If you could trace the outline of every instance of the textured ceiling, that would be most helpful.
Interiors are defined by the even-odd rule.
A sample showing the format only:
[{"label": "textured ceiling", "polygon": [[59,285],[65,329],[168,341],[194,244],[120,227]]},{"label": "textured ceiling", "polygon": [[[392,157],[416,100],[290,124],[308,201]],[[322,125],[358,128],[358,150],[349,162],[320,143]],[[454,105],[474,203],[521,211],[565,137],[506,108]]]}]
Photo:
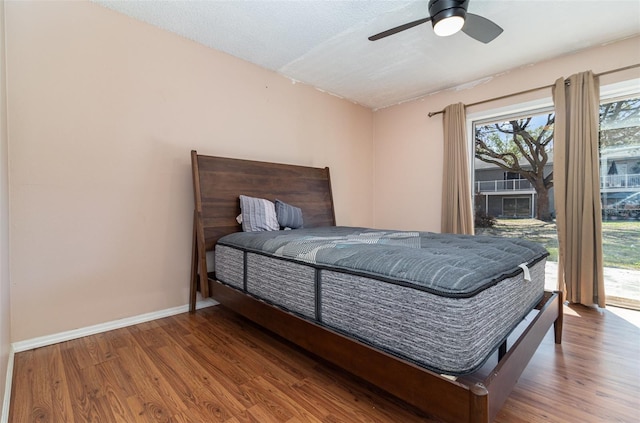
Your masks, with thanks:
[{"label": "textured ceiling", "polygon": [[427,1],[369,0],[331,1],[327,0],[265,1],[208,1],[91,0],[96,3],[279,73],[285,76],[374,109],[391,105],[441,90],[473,83],[506,71],[583,49],[640,34],[640,0],[610,0],[588,1],[566,0],[470,0],[468,11],[493,20],[505,31],[492,42],[485,45],[461,33],[445,38],[436,36],[428,23],[372,43],[366,37],[395,26],[428,16]]}]

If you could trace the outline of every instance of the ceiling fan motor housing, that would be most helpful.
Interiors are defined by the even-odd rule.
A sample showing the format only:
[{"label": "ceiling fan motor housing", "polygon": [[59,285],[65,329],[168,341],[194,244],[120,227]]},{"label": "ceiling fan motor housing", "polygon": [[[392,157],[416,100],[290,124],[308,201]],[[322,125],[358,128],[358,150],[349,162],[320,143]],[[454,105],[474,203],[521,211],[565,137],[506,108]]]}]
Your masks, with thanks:
[{"label": "ceiling fan motor housing", "polygon": [[428,6],[432,24],[435,29],[436,24],[443,19],[454,16],[458,16],[465,20],[469,0],[430,0]]}]

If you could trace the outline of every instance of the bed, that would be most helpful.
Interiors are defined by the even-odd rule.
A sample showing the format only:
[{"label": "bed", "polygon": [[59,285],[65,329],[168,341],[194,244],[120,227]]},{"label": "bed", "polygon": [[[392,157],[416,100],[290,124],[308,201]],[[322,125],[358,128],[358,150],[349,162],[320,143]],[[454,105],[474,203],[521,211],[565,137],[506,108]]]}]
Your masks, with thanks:
[{"label": "bed", "polygon": [[[191,275],[190,308],[194,312],[197,291],[313,353],[374,384],[429,414],[451,422],[489,422],[493,420],[546,333],[553,324],[556,344],[561,342],[562,320],[562,302],[560,292],[544,292],[544,260],[546,256],[525,243],[489,247],[481,236],[468,238],[435,234],[336,227],[329,169],[261,162],[200,155],[191,151],[195,203]],[[304,217],[304,230],[244,233],[236,219],[240,212],[239,195],[255,198],[277,199],[300,208]],[[413,274],[451,274],[466,261],[444,254],[450,244],[451,250],[470,249],[474,242],[480,243],[477,260],[492,260],[486,251],[497,248],[505,254],[526,257],[514,271],[511,266],[496,270],[502,260],[496,260],[483,268],[493,271],[456,289],[446,286],[447,277],[433,278],[421,285]],[[431,258],[421,269],[424,246],[439,242],[432,250],[433,256],[444,255],[449,267],[433,270]],[[371,265],[395,254],[404,262],[392,266],[396,271],[383,274]],[[448,279],[463,280],[481,266],[475,262],[466,273]],[[210,272],[206,255],[215,250],[215,272]],[[372,244],[385,244],[386,252],[371,259],[379,247]]]}]

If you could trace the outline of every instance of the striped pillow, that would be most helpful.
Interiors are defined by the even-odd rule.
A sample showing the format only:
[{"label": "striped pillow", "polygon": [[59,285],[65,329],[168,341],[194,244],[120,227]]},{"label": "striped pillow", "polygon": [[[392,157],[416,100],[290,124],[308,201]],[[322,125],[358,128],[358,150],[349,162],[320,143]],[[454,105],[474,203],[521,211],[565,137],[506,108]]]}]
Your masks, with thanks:
[{"label": "striped pillow", "polygon": [[275,206],[277,218],[279,225],[284,228],[298,229],[303,227],[303,221],[302,210],[299,208],[288,204],[276,199],[275,202]]},{"label": "striped pillow", "polygon": [[242,219],[242,228],[244,232],[259,231],[266,231],[279,230],[278,220],[277,220],[274,203],[268,200],[240,195],[240,204]]}]

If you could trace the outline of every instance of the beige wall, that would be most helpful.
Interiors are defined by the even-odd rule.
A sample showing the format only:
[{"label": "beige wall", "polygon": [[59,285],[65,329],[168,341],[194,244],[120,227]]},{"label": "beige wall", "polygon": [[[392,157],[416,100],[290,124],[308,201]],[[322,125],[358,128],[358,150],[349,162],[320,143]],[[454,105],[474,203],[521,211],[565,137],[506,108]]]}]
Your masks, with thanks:
[{"label": "beige wall", "polygon": [[[331,167],[338,224],[440,230],[442,133],[440,116],[428,119],[427,113],[458,101],[468,103],[552,83],[556,78],[589,68],[596,72],[640,62],[639,37],[509,72],[471,88],[438,93],[412,102],[373,112],[192,42],[87,2],[50,1],[46,2],[10,2],[6,6],[11,235],[11,340],[19,341],[185,304],[187,300],[192,206],[189,151],[234,157]],[[2,353],[6,352],[8,332],[8,272],[0,281]],[[548,95],[543,92],[471,108],[469,113]],[[629,72],[603,78],[604,82],[639,73]],[[6,184],[6,150],[2,150],[4,162],[0,162]],[[8,239],[6,226],[2,226],[0,241]]]},{"label": "beige wall", "polygon": [[6,5],[7,29],[11,220],[11,274],[12,340],[18,341],[187,304],[193,200],[189,153],[192,148],[203,154],[331,167],[338,224],[372,225],[372,112],[242,61],[87,2],[50,1],[46,2],[11,2]]},{"label": "beige wall", "polygon": [[[6,100],[5,57],[4,1],[0,1],[0,8],[0,401],[5,396],[5,383],[10,346],[10,300],[9,293],[10,289],[9,270],[9,239],[8,170]],[[0,418],[2,418],[2,405],[0,405]]]},{"label": "beige wall", "polygon": [[[634,64],[640,63],[640,36],[630,39],[525,67],[501,75],[470,88],[444,91],[407,103],[375,111],[374,116],[374,221],[377,227],[411,228],[439,232],[442,182],[442,116],[428,117],[428,112],[442,110],[446,105],[459,102],[468,104],[554,83],[557,78],[589,69],[597,73]],[[516,96],[505,100],[468,108],[468,114],[551,96],[549,88],[529,95]],[[617,81],[640,77],[640,69],[602,76],[601,85]]]}]

